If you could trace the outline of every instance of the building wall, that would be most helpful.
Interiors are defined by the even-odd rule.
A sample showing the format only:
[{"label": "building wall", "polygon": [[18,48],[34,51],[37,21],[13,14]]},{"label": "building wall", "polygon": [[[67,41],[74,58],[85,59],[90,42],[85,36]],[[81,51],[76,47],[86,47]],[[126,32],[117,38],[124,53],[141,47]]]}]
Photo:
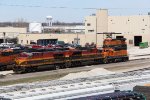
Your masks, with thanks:
[{"label": "building wall", "polygon": [[50,27],[44,26],[42,31],[44,32],[42,33],[55,33],[54,30],[60,30],[61,33],[65,33],[63,32],[68,33],[84,33],[85,31],[85,26],[83,25],[76,25],[68,26],[61,25],[57,26],[52,26]]},{"label": "building wall", "polygon": [[3,39],[4,35],[3,37],[3,32],[5,32],[6,39],[7,38],[14,38],[18,36],[20,32],[21,33],[27,33],[27,28],[21,28],[7,27],[0,27],[0,39]]},{"label": "building wall", "polygon": [[[150,15],[141,15],[125,16],[108,16],[108,10],[104,9],[101,9],[97,10],[97,11],[95,16],[89,16],[85,17],[85,32],[86,34],[89,33],[95,34],[96,32],[98,33],[109,32],[113,32],[127,34],[127,33],[136,34],[143,34],[150,33]],[[90,30],[93,30],[93,32],[88,31]],[[96,30],[97,28],[97,32]]]},{"label": "building wall", "polygon": [[[21,44],[30,44],[30,42],[37,42],[38,39],[58,39],[59,41],[63,41],[67,43],[72,43],[72,40],[74,43],[75,38],[81,39],[79,40],[79,44],[84,46],[87,43],[92,43],[92,42],[96,43],[96,36],[97,38],[97,46],[100,47],[103,45],[103,40],[104,40],[106,36],[102,34],[97,34],[97,37],[96,34],[77,34],[79,35],[75,34],[19,34],[18,39],[19,37],[19,39],[18,43]],[[150,45],[150,38],[149,34],[143,34],[145,35],[141,34],[119,34],[117,35],[113,35],[113,37],[120,36],[124,36],[124,38],[128,39],[126,40],[129,47],[130,46],[134,46],[134,36],[142,36],[142,42],[149,42]],[[130,44],[129,42],[130,40]],[[132,44],[131,42],[132,40]]]},{"label": "building wall", "polygon": [[[97,10],[96,15],[89,16],[85,17],[85,34],[46,34],[20,34],[19,37],[19,43],[23,44],[29,44],[31,40],[32,41],[36,42],[39,39],[57,39],[61,41],[65,41],[66,42],[71,43],[78,37],[80,40],[80,44],[83,45],[88,42],[90,43],[92,42],[96,43],[97,40],[97,46],[102,46],[103,42],[102,42],[105,37],[105,35],[101,34],[95,34],[97,33],[110,32],[121,33],[123,34],[114,35],[114,37],[119,36],[125,36],[123,37],[127,38],[127,44],[130,46],[134,46],[134,37],[137,36],[142,36],[142,42],[149,42],[150,45],[150,15],[143,15],[125,16],[108,16],[108,11],[104,9],[99,9],[101,10]],[[28,40],[28,43],[27,42]]]},{"label": "building wall", "polygon": [[[58,39],[59,41],[63,41],[67,43],[72,43],[73,40],[74,42],[75,38],[81,39],[79,41],[80,46],[81,45],[85,45],[87,43],[92,43],[92,42],[96,43],[96,34],[19,34],[18,39],[19,39],[18,43],[21,44],[26,44],[24,45],[29,44],[31,43],[29,42],[37,42],[38,39]],[[102,44],[103,39],[102,41],[102,39],[103,35],[97,35],[97,42],[99,43],[97,43],[100,47]]]},{"label": "building wall", "polygon": [[[122,33],[121,35],[119,33],[119,36],[124,36],[126,39],[127,37],[127,42],[129,46],[134,46],[134,38],[136,36],[142,36],[142,42],[149,42],[150,45],[150,15],[140,15],[124,16],[108,16],[108,10],[104,9],[100,9],[96,11],[96,15],[94,16],[87,16],[85,19],[86,26],[85,27],[86,32],[84,33],[89,33],[88,30],[90,30],[94,29],[93,35],[94,34],[97,33],[109,32]],[[87,26],[87,23],[91,24],[91,26]],[[97,28],[97,31],[94,31],[96,30]],[[130,40],[130,44],[129,42]],[[133,44],[131,44],[132,42]]]},{"label": "building wall", "polygon": [[150,15],[135,15],[133,16],[109,16],[108,19],[108,31],[111,32],[122,33],[122,37],[123,35],[126,39],[127,37],[127,40],[128,44],[133,46],[135,45],[133,44],[128,43],[130,42],[128,41],[133,41],[133,43],[134,43],[135,39],[134,41],[134,36],[142,36],[142,42],[149,42],[150,45]]},{"label": "building wall", "polygon": [[97,21],[97,33],[109,32],[108,31],[108,10],[106,9],[99,9],[99,11],[98,9],[96,13]]},{"label": "building wall", "polygon": [[117,32],[125,34],[129,33],[130,34],[143,34],[150,33],[150,15],[138,15],[134,16],[109,16],[108,19],[108,31],[111,32]]},{"label": "building wall", "polygon": [[96,15],[89,16],[85,17],[85,33],[88,34],[94,34],[99,33],[108,32],[108,10],[104,9],[100,9],[96,11]]},{"label": "building wall", "polygon": [[[133,34],[127,33],[129,34],[124,34],[116,35],[113,37],[120,36],[124,36],[124,38],[128,39],[126,41],[129,47],[130,46],[134,46],[134,40],[135,42],[134,37],[137,36],[142,36],[142,42],[148,42],[150,45],[150,34]],[[131,42],[132,40],[132,44]],[[130,41],[130,42],[129,43],[129,41]]]},{"label": "building wall", "polygon": [[89,16],[85,17],[85,34],[95,34],[96,32],[96,16]]}]

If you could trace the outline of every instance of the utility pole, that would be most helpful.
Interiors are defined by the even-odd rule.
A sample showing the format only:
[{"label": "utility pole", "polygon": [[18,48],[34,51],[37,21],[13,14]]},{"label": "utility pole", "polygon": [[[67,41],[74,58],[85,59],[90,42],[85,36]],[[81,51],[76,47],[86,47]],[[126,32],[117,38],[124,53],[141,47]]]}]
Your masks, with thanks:
[{"label": "utility pole", "polygon": [[6,43],[6,36],[5,38],[6,34],[5,31],[4,33],[3,31],[3,43]]},{"label": "utility pole", "polygon": [[78,31],[77,33],[77,45],[79,45],[79,40],[78,42],[79,37],[78,36]]},{"label": "utility pole", "polygon": [[95,28],[96,34],[96,48],[97,46],[97,16],[96,19],[96,30]]}]

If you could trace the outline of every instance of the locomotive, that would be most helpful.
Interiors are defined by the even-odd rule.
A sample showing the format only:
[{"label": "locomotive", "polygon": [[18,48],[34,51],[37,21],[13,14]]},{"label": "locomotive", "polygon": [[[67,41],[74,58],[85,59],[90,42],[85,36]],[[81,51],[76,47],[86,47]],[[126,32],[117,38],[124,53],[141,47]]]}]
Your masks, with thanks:
[{"label": "locomotive", "polygon": [[128,57],[126,40],[125,38],[111,39],[113,38],[105,38],[103,42],[103,46],[102,48],[98,48],[94,46],[90,47],[80,47],[72,49],[73,48],[62,48],[64,47],[58,48],[53,48],[39,49],[35,49],[24,52],[21,53],[15,60],[15,66],[13,67],[13,71],[16,73],[23,73],[28,72],[35,71],[41,66],[52,65],[50,66],[56,69],[63,68],[73,67],[91,64],[109,63],[123,61],[128,61],[129,57]]},{"label": "locomotive", "polygon": [[16,49],[15,50],[11,49],[7,48],[9,49],[4,49],[0,51],[0,70],[3,71],[1,70],[6,70],[8,67],[8,65],[14,65],[15,63],[15,57],[16,59],[21,51]]}]

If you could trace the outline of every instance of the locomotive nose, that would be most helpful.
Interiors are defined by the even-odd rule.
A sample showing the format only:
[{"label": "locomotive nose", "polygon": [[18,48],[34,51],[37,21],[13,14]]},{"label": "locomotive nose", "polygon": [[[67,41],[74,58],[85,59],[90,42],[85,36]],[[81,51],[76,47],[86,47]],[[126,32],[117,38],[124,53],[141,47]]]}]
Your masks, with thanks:
[{"label": "locomotive nose", "polygon": [[15,61],[15,65],[20,65],[20,61],[16,59]]}]

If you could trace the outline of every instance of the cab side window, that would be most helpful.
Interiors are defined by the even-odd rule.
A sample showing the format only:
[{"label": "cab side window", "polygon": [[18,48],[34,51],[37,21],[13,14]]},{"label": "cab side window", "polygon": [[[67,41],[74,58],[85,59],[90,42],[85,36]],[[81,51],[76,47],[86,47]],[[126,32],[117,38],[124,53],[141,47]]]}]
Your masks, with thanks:
[{"label": "cab side window", "polygon": [[8,56],[14,54],[11,52],[2,52],[1,55],[4,56]]}]

